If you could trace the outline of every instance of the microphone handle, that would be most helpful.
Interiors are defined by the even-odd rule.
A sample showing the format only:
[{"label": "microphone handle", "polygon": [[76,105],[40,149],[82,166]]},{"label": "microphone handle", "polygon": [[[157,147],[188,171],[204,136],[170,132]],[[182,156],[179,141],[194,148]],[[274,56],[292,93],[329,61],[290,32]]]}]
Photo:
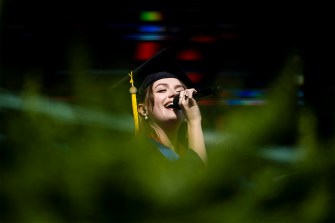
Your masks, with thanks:
[{"label": "microphone handle", "polygon": [[[197,91],[198,92],[193,93],[193,98],[197,101],[204,100],[202,99],[208,98],[214,96],[218,94],[222,91],[222,86],[215,86],[217,87],[213,87]],[[173,102],[173,106],[176,108],[181,109],[178,103],[179,103],[179,95],[178,95],[174,97]]]},{"label": "microphone handle", "polygon": [[193,94],[193,98],[197,101],[204,100],[202,99],[208,98],[214,96],[218,94],[222,91],[222,86],[215,86],[217,87],[213,87],[200,90]]}]

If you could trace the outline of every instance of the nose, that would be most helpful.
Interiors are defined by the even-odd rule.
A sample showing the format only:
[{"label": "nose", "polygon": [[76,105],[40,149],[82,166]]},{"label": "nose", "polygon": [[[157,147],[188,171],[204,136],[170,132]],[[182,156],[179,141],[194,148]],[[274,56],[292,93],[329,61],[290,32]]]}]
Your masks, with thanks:
[{"label": "nose", "polygon": [[180,93],[176,91],[177,90],[172,89],[170,90],[169,91],[169,98],[173,98]]}]

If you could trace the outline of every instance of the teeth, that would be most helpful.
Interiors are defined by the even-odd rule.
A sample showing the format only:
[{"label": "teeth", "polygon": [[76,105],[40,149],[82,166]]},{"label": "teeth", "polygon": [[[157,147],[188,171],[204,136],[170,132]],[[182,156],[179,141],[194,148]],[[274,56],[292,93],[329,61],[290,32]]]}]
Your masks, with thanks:
[{"label": "teeth", "polygon": [[173,103],[170,103],[165,106],[167,108],[173,107]]}]

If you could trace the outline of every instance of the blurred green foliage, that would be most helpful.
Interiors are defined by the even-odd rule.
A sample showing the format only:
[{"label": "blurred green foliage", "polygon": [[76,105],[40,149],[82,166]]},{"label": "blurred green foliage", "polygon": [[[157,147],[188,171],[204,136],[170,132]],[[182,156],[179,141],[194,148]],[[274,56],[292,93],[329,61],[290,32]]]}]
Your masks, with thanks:
[{"label": "blurred green foliage", "polygon": [[[74,102],[62,104],[44,97],[38,81],[28,79],[20,96],[19,109],[3,109],[1,125],[4,135],[1,140],[0,157],[1,170],[0,211],[0,222],[334,222],[334,139],[327,142],[320,142],[316,136],[315,127],[318,118],[306,107],[297,105],[297,93],[296,74],[301,72],[300,65],[290,58],[278,78],[267,90],[266,99],[267,103],[263,106],[238,108],[230,110],[223,105],[216,109],[215,130],[218,142],[208,145],[209,161],[205,167],[194,160],[188,160],[172,163],[157,155],[146,142],[136,140],[133,135],[130,108],[130,97],[128,90],[112,92],[107,83],[95,80],[85,73],[88,67],[79,65],[88,64],[89,58],[82,56],[72,61]],[[289,159],[276,159],[275,152],[281,154],[287,151]],[[272,158],[263,155],[266,148],[273,148]],[[122,127],[122,122],[130,124],[130,131]],[[206,109],[203,116],[206,120]],[[286,150],[281,149],[283,143]],[[289,138],[289,145],[285,139]]]}]

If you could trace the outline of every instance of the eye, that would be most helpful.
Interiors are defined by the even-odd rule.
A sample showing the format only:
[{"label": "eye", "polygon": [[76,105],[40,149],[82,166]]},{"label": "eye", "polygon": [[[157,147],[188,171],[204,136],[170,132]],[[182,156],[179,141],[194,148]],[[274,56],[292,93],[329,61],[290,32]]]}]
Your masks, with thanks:
[{"label": "eye", "polygon": [[157,90],[158,93],[162,93],[166,92],[166,89],[161,89]]},{"label": "eye", "polygon": [[179,92],[186,90],[183,88],[180,88],[176,89],[176,92],[179,93],[181,93]]}]

